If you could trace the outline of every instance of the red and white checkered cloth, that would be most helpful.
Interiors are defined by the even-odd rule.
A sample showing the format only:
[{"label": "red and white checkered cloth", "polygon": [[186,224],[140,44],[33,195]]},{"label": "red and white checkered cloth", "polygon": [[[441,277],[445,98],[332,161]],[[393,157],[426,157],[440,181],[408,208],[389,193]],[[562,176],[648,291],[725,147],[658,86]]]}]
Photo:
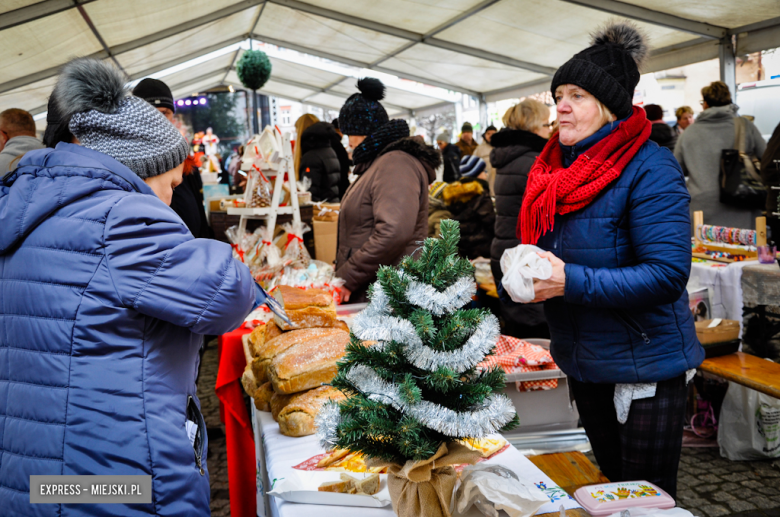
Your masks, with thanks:
[{"label": "red and white checkered cloth", "polygon": [[[483,362],[479,363],[478,367],[485,369],[500,365],[507,374],[518,372],[527,372],[558,369],[547,349],[510,336],[500,335],[496,345],[496,355],[487,357]],[[516,384],[518,391],[548,390],[557,388],[557,379],[535,381],[518,381]]]}]

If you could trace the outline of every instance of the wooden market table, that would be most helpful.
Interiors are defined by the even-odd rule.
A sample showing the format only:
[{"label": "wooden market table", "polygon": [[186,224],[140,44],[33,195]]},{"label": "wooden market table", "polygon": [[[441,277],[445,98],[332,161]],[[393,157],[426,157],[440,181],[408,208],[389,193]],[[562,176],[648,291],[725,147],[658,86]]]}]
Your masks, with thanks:
[{"label": "wooden market table", "polygon": [[[602,472],[580,452],[572,452],[558,453],[529,456],[528,459],[547,475],[571,496],[577,489],[583,486],[610,482]],[[586,517],[590,515],[583,509],[573,509],[565,511],[567,516],[576,517]],[[552,517],[557,514],[540,514]]]},{"label": "wooden market table", "polygon": [[755,390],[780,399],[780,364],[741,352],[737,352],[729,355],[706,359],[699,368],[704,371],[724,378],[728,380],[748,387]]}]

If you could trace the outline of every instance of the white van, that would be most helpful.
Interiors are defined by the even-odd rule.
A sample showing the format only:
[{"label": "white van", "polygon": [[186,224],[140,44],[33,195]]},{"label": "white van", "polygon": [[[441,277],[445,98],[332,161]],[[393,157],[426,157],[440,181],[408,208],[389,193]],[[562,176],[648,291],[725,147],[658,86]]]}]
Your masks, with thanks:
[{"label": "white van", "polygon": [[780,78],[750,83],[743,83],[738,86],[736,103],[740,108],[739,115],[750,115],[755,117],[754,123],[767,143],[775,128],[780,122]]}]

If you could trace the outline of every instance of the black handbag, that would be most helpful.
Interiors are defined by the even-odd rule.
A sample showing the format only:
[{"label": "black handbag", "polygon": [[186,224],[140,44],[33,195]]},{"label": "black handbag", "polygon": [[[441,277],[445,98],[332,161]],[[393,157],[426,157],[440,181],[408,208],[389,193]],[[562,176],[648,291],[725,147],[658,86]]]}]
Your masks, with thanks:
[{"label": "black handbag", "polygon": [[734,149],[725,149],[721,150],[719,183],[720,187],[720,203],[744,209],[764,209],[766,204],[767,191],[761,180],[760,173],[760,162],[758,158],[745,152],[746,140],[746,119],[738,116],[734,118],[735,128],[735,140]]}]

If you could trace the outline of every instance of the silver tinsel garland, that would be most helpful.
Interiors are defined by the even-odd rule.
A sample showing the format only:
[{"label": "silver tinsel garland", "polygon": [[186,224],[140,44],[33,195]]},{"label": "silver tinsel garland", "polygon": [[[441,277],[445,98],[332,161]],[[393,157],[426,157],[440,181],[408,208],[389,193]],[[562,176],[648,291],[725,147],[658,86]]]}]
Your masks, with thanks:
[{"label": "silver tinsel garland", "polygon": [[425,309],[437,316],[441,316],[447,313],[450,313],[462,307],[471,301],[472,297],[476,290],[476,284],[470,277],[462,277],[444,291],[440,292],[432,286],[415,280],[411,280],[406,291],[407,300],[414,305]]},{"label": "silver tinsel garland", "polygon": [[375,283],[370,305],[354,319],[352,331],[360,340],[385,342],[392,340],[404,345],[404,355],[414,366],[431,372],[441,367],[446,367],[460,373],[474,366],[483,360],[486,354],[492,350],[500,334],[498,319],[492,315],[486,315],[478,325],[475,331],[461,348],[448,352],[434,350],[424,344],[411,323],[407,320],[392,316],[387,297],[380,285]]},{"label": "silver tinsel garland", "polygon": [[[480,438],[498,431],[515,417],[515,410],[511,400],[501,394],[490,394],[481,405],[469,412],[457,412],[443,406],[426,401],[422,401],[412,404],[404,401],[399,392],[398,386],[382,379],[371,368],[364,365],[354,365],[347,374],[347,379],[370,400],[390,405],[400,411],[414,418],[427,427],[450,437],[461,438],[467,437]],[[323,443],[335,443],[336,430],[340,417],[336,410],[328,408],[318,418],[318,434]]]},{"label": "silver tinsel garland", "polygon": [[330,450],[336,447],[337,437],[338,439],[337,430],[338,426],[341,421],[339,402],[329,401],[324,404],[315,418],[315,422],[316,432],[322,447],[326,450]]}]

